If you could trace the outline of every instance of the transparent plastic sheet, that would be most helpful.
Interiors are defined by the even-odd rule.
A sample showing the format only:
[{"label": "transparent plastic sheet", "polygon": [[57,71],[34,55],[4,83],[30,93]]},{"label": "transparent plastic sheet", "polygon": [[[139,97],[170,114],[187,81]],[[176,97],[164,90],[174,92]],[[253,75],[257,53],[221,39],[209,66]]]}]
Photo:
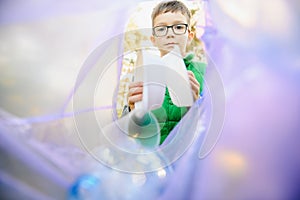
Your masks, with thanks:
[{"label": "transparent plastic sheet", "polygon": [[[91,38],[84,49],[90,48],[88,43],[92,41],[96,45],[116,32],[123,31],[123,25],[115,26],[116,21],[120,22],[119,14],[126,20],[127,13],[136,1],[126,2],[118,2],[119,7],[115,5],[105,7],[107,12],[101,12],[103,1],[90,1],[89,4],[83,1],[71,2],[67,1],[57,2],[53,7],[49,6],[47,1],[35,2],[36,1],[18,2],[1,1],[1,48],[2,53],[1,61],[2,74],[1,81],[1,103],[4,108],[27,118],[19,118],[5,111],[1,111],[0,124],[1,149],[0,190],[1,198],[14,199],[67,199],[69,188],[78,176],[87,170],[83,162],[94,163],[84,150],[79,148],[80,142],[74,137],[75,131],[71,117],[75,113],[65,112],[65,104],[70,105],[70,98],[65,101],[67,93],[71,91],[68,87],[74,73],[74,62],[65,62],[68,52],[72,52],[72,60],[76,60],[77,64],[83,61],[75,57],[79,53],[69,48],[70,43],[77,45],[81,43],[73,41],[79,39],[69,37],[78,27],[82,28],[81,33],[88,31]],[[100,30],[105,25],[106,31],[102,32],[101,36],[97,35],[89,27],[97,26],[99,28],[99,17],[107,15],[109,13],[119,13],[110,19],[111,24],[104,23]],[[57,66],[60,72],[69,72],[67,77],[63,78],[64,83],[57,79],[60,85],[57,89],[52,76]],[[27,105],[10,102],[6,95],[15,94],[23,96]],[[9,88],[12,85],[7,86],[6,81],[10,82],[12,77],[13,82],[16,78],[16,84]],[[28,112],[39,106],[37,115]],[[89,20],[91,26],[81,27],[82,24],[86,25],[85,20]],[[62,44],[58,50],[53,44]],[[48,34],[42,33],[46,26]],[[23,40],[24,49],[19,45]],[[31,55],[35,55],[30,60],[26,59]],[[74,48],[82,50],[80,45]],[[63,55],[62,61],[58,55]],[[21,73],[22,69],[28,73]],[[58,30],[59,35],[54,34]],[[42,39],[47,35],[48,39]],[[67,67],[72,65],[71,70]],[[15,60],[10,63],[10,59]],[[64,92],[67,87],[68,92]],[[69,25],[66,29],[65,24]],[[48,98],[46,93],[50,94]]]},{"label": "transparent plastic sheet", "polygon": [[[131,141],[131,149],[137,152],[131,159],[131,153],[128,148],[127,152],[121,152],[109,143],[101,143],[92,154],[103,164],[96,165],[84,175],[80,177],[74,184],[70,191],[71,199],[96,199],[100,198],[107,199],[149,199],[168,198],[168,196],[179,196],[184,197],[188,192],[187,188],[182,188],[174,193],[174,187],[180,186],[172,181],[180,178],[184,185],[192,184],[193,175],[192,174],[199,162],[192,162],[192,160],[197,160],[199,147],[201,146],[205,137],[205,122],[207,122],[204,113],[204,103],[199,101],[199,103],[194,105],[182,120],[182,122],[172,131],[173,137],[162,146],[155,150],[151,149],[147,150],[143,149],[144,154],[139,154],[138,143]],[[106,160],[101,157],[101,154],[106,156]],[[177,149],[173,147],[181,147],[186,149]],[[187,162],[191,162],[190,165],[186,165]],[[117,191],[113,188],[119,187]],[[186,133],[191,133],[188,137]]]},{"label": "transparent plastic sheet", "polygon": [[69,171],[70,166],[62,164],[63,158],[58,156],[58,154],[53,154],[51,148],[33,138],[30,132],[30,124],[21,123],[22,120],[10,116],[9,118],[3,117],[3,110],[1,113],[1,163],[1,173],[0,177],[1,183],[1,193],[2,197],[17,199],[21,198],[30,199],[48,199],[56,198],[61,199],[66,197],[65,191],[70,183],[71,183],[74,175],[74,170]]},{"label": "transparent plastic sheet", "polygon": [[[88,76],[95,77],[97,70],[96,64],[99,55],[106,54],[101,48],[93,54],[83,68],[84,73],[80,73],[79,80],[72,94],[75,99],[75,109],[74,113],[66,113],[23,119],[19,119],[11,117],[6,117],[2,122],[10,127],[19,127],[15,133],[23,139],[21,144],[11,145],[18,147],[23,148],[29,152],[27,157],[37,157],[42,160],[44,165],[48,167],[50,171],[43,171],[40,173],[51,174],[51,178],[56,176],[54,174],[71,187],[70,192],[70,198],[81,198],[86,196],[96,198],[102,197],[110,199],[118,199],[122,198],[135,199],[140,199],[142,194],[147,191],[149,199],[157,198],[167,186],[166,182],[173,172],[171,164],[184,154],[190,144],[195,138],[194,131],[198,135],[206,129],[199,122],[204,110],[200,101],[192,107],[183,120],[172,133],[176,136],[161,149],[146,151],[142,154],[138,155],[130,155],[125,150],[124,155],[118,153],[112,156],[120,165],[111,165],[111,163],[105,163],[101,154],[108,152],[112,149],[110,141],[101,140],[97,144],[97,136],[99,133],[99,124],[92,123],[91,119],[95,120],[95,114],[101,112],[100,119],[105,119],[104,124],[100,124],[107,127],[110,123],[103,114],[104,113],[111,115],[113,106],[104,106],[93,109],[91,109],[88,102],[86,103],[80,94],[96,80]],[[96,185],[93,190],[85,189],[84,183],[88,180],[93,180],[97,179],[96,183],[104,181],[104,185]],[[80,137],[82,133],[86,136],[93,132],[95,137],[87,136],[96,142],[86,148],[86,140]],[[126,144],[127,139],[131,148],[138,149],[140,145],[123,137],[124,141],[119,141],[118,145]],[[24,166],[28,166],[30,173],[35,173],[36,164],[29,162],[24,158]],[[100,152],[100,159],[95,160],[89,159],[91,152],[93,156]],[[49,191],[56,190],[57,185],[54,183],[47,186]],[[29,184],[30,178],[26,176],[20,178],[20,182],[25,182]],[[55,194],[66,195],[65,187],[59,192],[55,191]],[[115,192],[116,183],[121,183],[120,191]],[[110,129],[100,130],[105,132],[118,131],[118,129]],[[87,150],[88,152],[78,149],[78,145]],[[40,180],[35,180],[33,183],[39,185]],[[76,97],[81,97],[79,102],[76,102]],[[173,146],[180,146],[184,148],[177,149]],[[126,119],[114,119],[113,122]],[[74,141],[77,135],[80,141]],[[130,190],[128,194],[124,196],[124,192]],[[187,132],[190,132],[189,137],[185,137]],[[120,65],[113,65],[119,68]],[[129,120],[131,115],[127,115]],[[179,144],[184,142],[184,146]],[[9,157],[4,154],[4,158]],[[11,172],[14,176],[16,172]],[[17,171],[23,171],[18,168]],[[18,188],[20,184],[15,185]],[[171,156],[172,160],[168,160]],[[135,163],[135,167],[131,167]],[[48,179],[47,175],[44,179]],[[6,130],[2,132],[5,134]],[[88,177],[87,179],[81,177]]]},{"label": "transparent plastic sheet", "polygon": [[[139,110],[135,110],[120,119],[114,117],[114,111],[113,106],[98,110],[77,115],[74,116],[77,130],[82,144],[85,148],[101,165],[87,172],[87,175],[80,177],[71,189],[71,197],[75,199],[79,198],[136,199],[140,199],[142,194],[148,193],[143,198],[153,199],[158,198],[170,184],[165,184],[172,175],[172,163],[176,162],[185,153],[192,143],[199,135],[203,135],[205,130],[204,107],[200,100],[190,110],[174,130],[172,138],[160,148],[150,149],[141,148],[140,144],[124,135],[125,125],[129,123],[134,115]],[[107,50],[107,45],[105,44],[91,54],[83,68],[83,73],[89,68],[89,74],[84,73],[85,79],[79,83],[78,91],[74,92],[73,105],[75,109],[83,110],[86,107],[90,107],[94,103],[83,98],[92,99],[94,90],[89,88],[96,87],[99,73],[105,81],[105,76],[109,76],[113,73],[112,69],[103,70],[100,66],[106,66],[105,62],[112,63],[109,58],[102,59],[103,47]],[[113,79],[109,79],[110,87],[116,87],[118,80],[115,75]],[[114,99],[114,93],[102,93],[109,99]],[[116,187],[116,183],[120,183],[118,192],[111,189]],[[95,65],[98,61],[92,61],[89,59],[100,59],[101,65]],[[98,142],[93,139],[98,137],[102,138]],[[107,64],[110,66],[119,66],[121,65]],[[108,42],[109,46],[115,42]],[[198,145],[203,140],[199,139]],[[132,191],[125,194],[124,191]],[[90,92],[86,93],[88,87]],[[115,40],[119,41],[118,36]],[[100,94],[104,91],[99,90]],[[107,116],[112,116],[108,119],[107,120]]]},{"label": "transparent plastic sheet", "polygon": [[[75,199],[97,199],[101,198],[108,199],[141,199],[147,193],[147,199],[155,199],[162,195],[169,185],[169,179],[174,176],[175,171],[167,158],[163,151],[159,151],[143,159],[136,157],[141,166],[145,165],[145,162],[150,165],[158,161],[163,162],[160,168],[152,172],[138,173],[133,173],[123,172],[112,168],[91,158],[88,152],[83,151],[69,141],[71,140],[63,141],[66,133],[66,129],[58,128],[58,122],[37,123],[29,124],[20,119],[11,117],[2,119],[1,124],[1,142],[2,151],[1,158],[5,163],[1,168],[3,185],[8,185],[9,190],[3,193],[5,196],[15,198],[21,197],[51,199],[51,198],[60,199],[68,198]],[[192,139],[195,140],[201,133],[203,137],[204,126],[198,120],[203,113],[202,109],[197,103],[184,118],[183,125],[173,131],[178,133],[171,141],[184,142],[183,136],[187,142],[191,141],[188,137],[184,137],[187,132],[198,131],[199,133]],[[51,135],[54,131],[63,137],[51,139],[46,136]],[[121,166],[128,165],[132,167],[133,163],[126,158]],[[120,154],[113,154],[114,159],[123,159]],[[190,122],[188,127],[184,126],[187,119]],[[13,190],[19,191],[18,195],[14,196]],[[37,131],[40,135],[32,135],[33,131]],[[103,149],[100,152],[104,153],[103,144],[98,147]],[[174,154],[178,150],[170,150]],[[148,158],[152,158],[152,160],[144,160]],[[91,185],[88,187],[86,182]],[[116,186],[119,190],[115,191]],[[191,123],[196,126],[190,126]],[[181,155],[176,156],[178,159]]]},{"label": "transparent plastic sheet", "polygon": [[[77,79],[77,83],[64,105],[61,112],[47,115],[21,119],[3,114],[5,116],[1,122],[1,137],[3,150],[1,156],[6,164],[1,166],[2,175],[1,177],[5,190],[2,194],[8,197],[17,198],[50,199],[79,198],[85,195],[90,195],[95,198],[104,197],[111,199],[118,199],[122,198],[135,199],[140,199],[145,191],[148,195],[148,199],[152,199],[158,197],[166,186],[166,182],[173,172],[170,161],[166,159],[164,154],[160,152],[155,153],[151,152],[152,161],[159,160],[161,163],[155,167],[157,171],[143,174],[131,174],[117,171],[99,163],[91,158],[81,145],[81,141],[77,137],[77,128],[74,124],[73,117],[77,117],[83,120],[84,129],[92,133],[93,125],[90,126],[89,115],[93,115],[97,110],[100,117],[106,116],[111,113],[114,106],[109,102],[96,108],[88,106],[84,103],[75,108],[74,112],[69,112],[71,99],[83,90],[89,91],[83,82],[87,79],[87,74],[93,74],[93,68],[97,60],[91,59],[85,66],[82,72]],[[70,190],[78,185],[77,179],[81,180],[85,173],[93,177],[97,177],[102,181],[107,183],[104,185],[97,185],[96,190],[84,192],[84,187],[77,190],[78,194],[74,197]],[[195,126],[184,127],[192,130],[199,126],[195,117],[195,113],[201,114],[196,106],[193,115],[188,115],[187,119],[193,119]],[[118,40],[112,51],[97,51],[98,55],[121,49],[119,41]],[[181,128],[181,137],[189,130]],[[116,192],[114,188],[118,187],[117,183],[121,183],[120,191]],[[145,165],[145,159],[140,159],[141,165]],[[18,195],[14,196],[14,191],[21,191]],[[118,68],[114,77],[118,79]],[[130,163],[128,161],[124,163],[129,167]],[[104,122],[108,124],[112,119]],[[172,156],[172,149],[168,148]],[[117,67],[120,67],[117,59]],[[177,138],[177,143],[181,140]],[[11,166],[17,166],[12,169]],[[14,158],[12,162],[10,158]],[[80,193],[81,189],[84,193]]]}]

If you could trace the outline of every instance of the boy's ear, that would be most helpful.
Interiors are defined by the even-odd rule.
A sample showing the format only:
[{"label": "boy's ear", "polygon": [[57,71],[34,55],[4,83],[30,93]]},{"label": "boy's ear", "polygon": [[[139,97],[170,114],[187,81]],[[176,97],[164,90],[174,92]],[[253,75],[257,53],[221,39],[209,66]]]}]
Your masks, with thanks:
[{"label": "boy's ear", "polygon": [[154,46],[155,46],[155,38],[152,34],[150,37],[150,39],[151,41]]},{"label": "boy's ear", "polygon": [[188,33],[188,40],[190,43],[193,39],[195,35],[194,32],[189,30]]}]

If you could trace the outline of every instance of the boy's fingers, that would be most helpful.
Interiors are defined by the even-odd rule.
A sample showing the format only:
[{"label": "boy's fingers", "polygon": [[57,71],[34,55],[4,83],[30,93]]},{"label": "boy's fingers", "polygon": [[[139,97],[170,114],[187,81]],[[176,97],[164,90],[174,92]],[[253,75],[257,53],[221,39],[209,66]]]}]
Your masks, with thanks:
[{"label": "boy's fingers", "polygon": [[190,76],[189,79],[192,86],[198,88],[200,87],[200,85],[196,78],[194,76]]},{"label": "boy's fingers", "polygon": [[197,81],[193,72],[189,71],[188,72],[189,79],[192,79]]},{"label": "boy's fingers", "polygon": [[134,82],[129,84],[129,89],[137,87],[143,87],[143,82]]},{"label": "boy's fingers", "polygon": [[188,75],[190,75],[194,77],[195,77],[193,72],[188,70],[187,73],[188,71]]},{"label": "boy's fingers", "polygon": [[195,78],[191,77],[190,79],[190,83],[194,83],[192,84],[199,86],[200,84],[199,83]]},{"label": "boy's fingers", "polygon": [[128,97],[133,96],[138,94],[142,94],[143,92],[143,87],[133,87],[135,88],[130,88],[128,92]]},{"label": "boy's fingers", "polygon": [[194,72],[188,71],[188,73],[190,81],[191,81],[195,84],[198,85],[199,84],[193,73]]},{"label": "boy's fingers", "polygon": [[200,89],[199,85],[192,83],[191,82],[191,87],[193,92],[197,95],[199,94],[199,87]]},{"label": "boy's fingers", "polygon": [[199,83],[196,83],[192,81],[190,82],[192,89],[199,89],[199,85],[200,87]]},{"label": "boy's fingers", "polygon": [[141,94],[137,94],[139,95],[135,95],[128,98],[128,104],[131,105],[137,102],[142,101],[142,96],[144,95]]},{"label": "boy's fingers", "polygon": [[129,105],[131,110],[135,109],[134,108],[134,104],[137,102],[142,100],[143,86],[143,82],[133,82],[135,83],[130,83],[129,85],[129,89],[127,99],[128,105]]},{"label": "boy's fingers", "polygon": [[200,84],[199,83],[192,72],[190,71],[188,71],[189,78],[192,91],[193,91],[193,95],[195,100],[198,98],[200,88]]}]

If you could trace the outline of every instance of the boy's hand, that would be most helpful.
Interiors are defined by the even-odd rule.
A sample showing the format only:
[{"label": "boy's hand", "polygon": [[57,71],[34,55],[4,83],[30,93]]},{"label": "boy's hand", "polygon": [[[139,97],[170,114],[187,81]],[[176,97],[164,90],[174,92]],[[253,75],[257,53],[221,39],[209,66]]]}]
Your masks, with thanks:
[{"label": "boy's hand", "polygon": [[133,82],[135,83],[130,83],[129,86],[129,90],[127,100],[128,98],[128,105],[130,106],[130,110],[133,110],[135,106],[135,103],[141,101],[142,101],[143,93],[143,82]]},{"label": "boy's hand", "polygon": [[190,82],[193,95],[194,101],[196,101],[197,100],[199,95],[200,85],[198,81],[196,79],[192,71],[188,71],[188,74]]}]

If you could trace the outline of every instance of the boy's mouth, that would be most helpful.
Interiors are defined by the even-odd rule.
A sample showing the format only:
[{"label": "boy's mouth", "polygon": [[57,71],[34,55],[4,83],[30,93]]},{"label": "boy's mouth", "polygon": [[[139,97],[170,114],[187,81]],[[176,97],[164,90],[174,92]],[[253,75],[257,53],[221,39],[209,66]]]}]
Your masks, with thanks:
[{"label": "boy's mouth", "polygon": [[171,42],[170,43],[166,43],[165,46],[169,47],[167,46],[174,46],[179,44]]}]

